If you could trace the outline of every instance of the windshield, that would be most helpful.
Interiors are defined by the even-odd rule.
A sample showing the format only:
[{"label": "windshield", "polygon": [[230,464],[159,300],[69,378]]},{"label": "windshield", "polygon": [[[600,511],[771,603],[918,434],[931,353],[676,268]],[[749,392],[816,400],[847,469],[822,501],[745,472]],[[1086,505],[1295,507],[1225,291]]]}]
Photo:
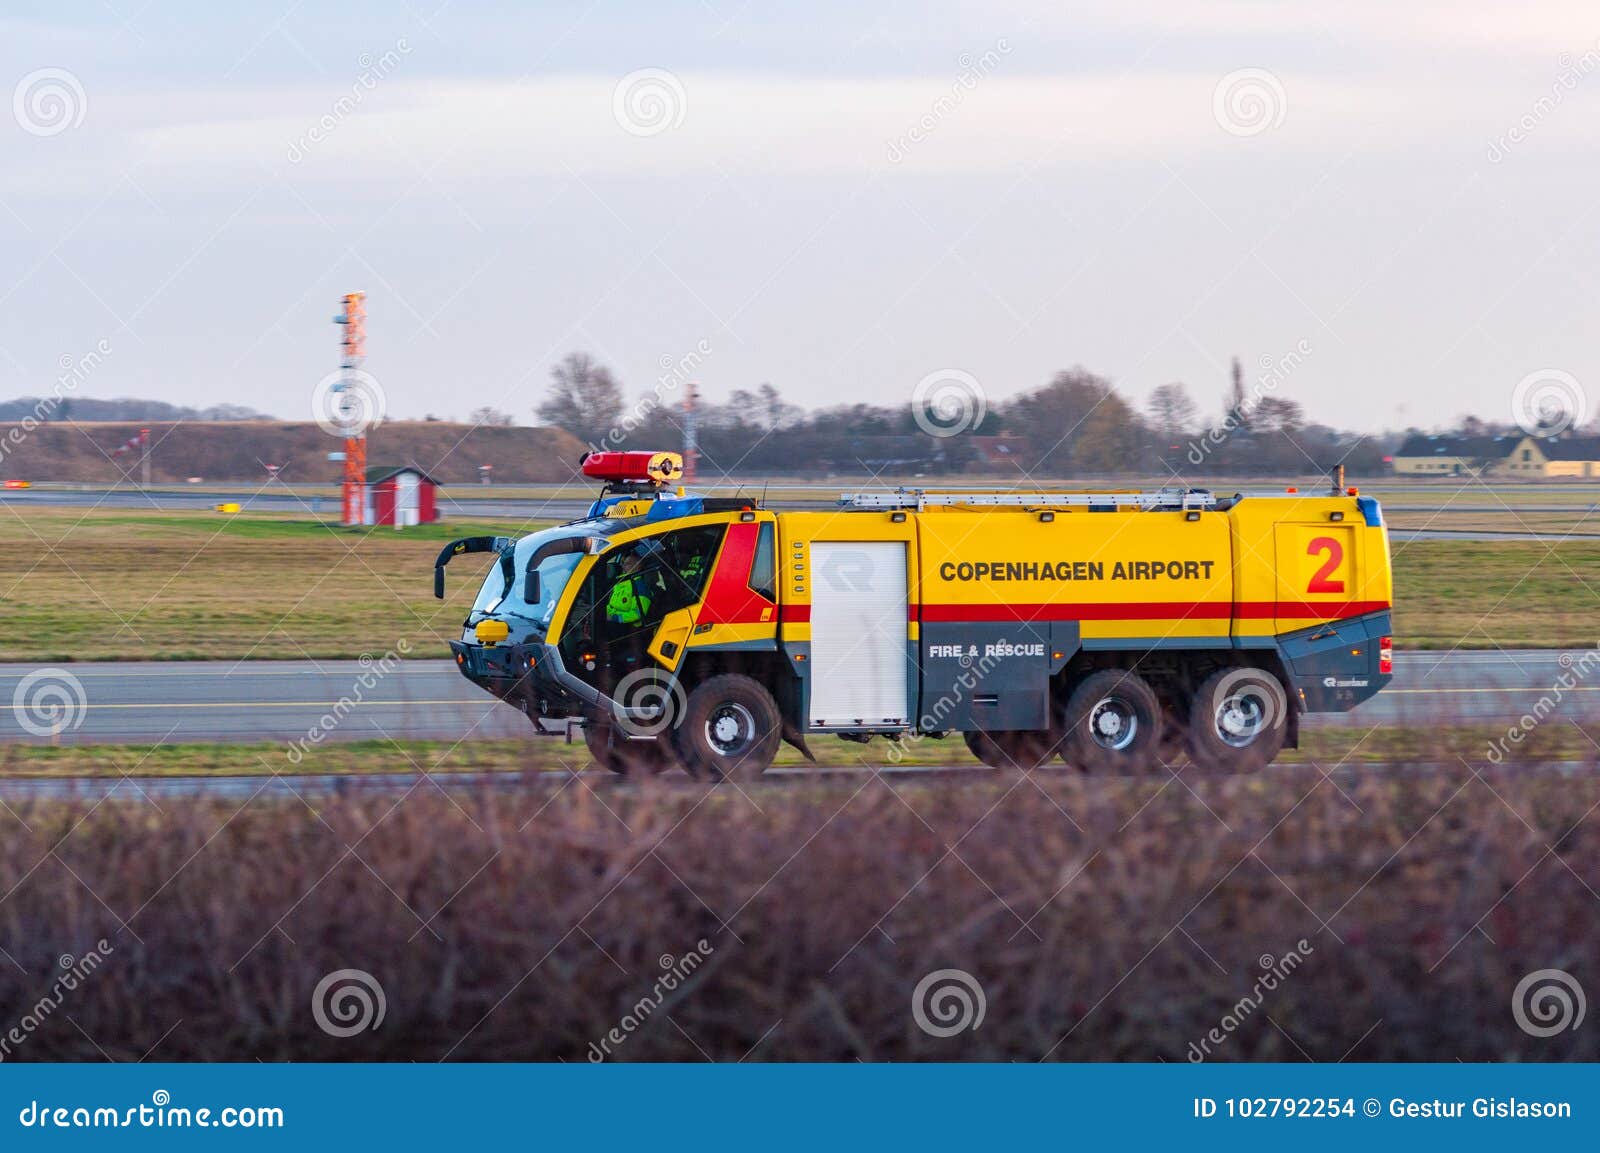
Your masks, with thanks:
[{"label": "windshield", "polygon": [[570,576],[583,558],[583,553],[561,553],[547,557],[538,565],[540,599],[532,605],[523,599],[525,566],[535,550],[553,538],[552,534],[541,533],[521,539],[515,547],[512,566],[512,588],[507,588],[505,567],[498,556],[488,572],[472,606],[473,617],[501,612],[535,620],[546,625]]}]

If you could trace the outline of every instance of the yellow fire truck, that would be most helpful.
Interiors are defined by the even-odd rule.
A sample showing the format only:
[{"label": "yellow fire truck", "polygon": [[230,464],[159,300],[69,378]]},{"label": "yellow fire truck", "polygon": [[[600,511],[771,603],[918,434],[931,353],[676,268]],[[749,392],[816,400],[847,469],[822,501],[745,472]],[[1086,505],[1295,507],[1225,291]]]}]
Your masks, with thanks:
[{"label": "yellow fire truck", "polygon": [[1296,742],[1303,712],[1348,710],[1391,681],[1391,582],[1388,539],[1378,501],[1335,485],[1325,494],[1216,495],[1203,490],[1008,493],[902,490],[846,494],[836,509],[773,512],[752,499],[697,497],[674,485],[683,467],[676,453],[590,453],[582,469],[605,486],[585,519],[523,537],[470,537],[445,546],[435,566],[435,594],[443,597],[445,565],[459,554],[486,552],[496,556],[451,651],[465,676],[526,713],[541,733],[581,733],[596,761],[617,773],[656,773],[676,766],[709,780],[763,773],[785,740],[809,757],[808,738],[825,733],[859,741],[959,734],[985,765],[1034,768],[1056,757],[1086,770],[1144,772],[1187,759],[1208,771],[1253,771]]}]

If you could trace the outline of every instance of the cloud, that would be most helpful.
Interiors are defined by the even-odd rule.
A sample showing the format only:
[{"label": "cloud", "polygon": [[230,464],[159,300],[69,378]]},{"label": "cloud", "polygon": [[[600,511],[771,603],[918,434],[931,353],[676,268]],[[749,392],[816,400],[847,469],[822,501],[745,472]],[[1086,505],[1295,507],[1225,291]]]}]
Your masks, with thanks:
[{"label": "cloud", "polygon": [[140,122],[137,97],[125,103],[122,128],[106,147],[143,172],[181,174],[187,180],[259,179],[263,169],[297,181],[394,184],[426,174],[433,184],[474,183],[528,173],[639,175],[732,171],[784,173],[890,170],[948,173],[1024,169],[1033,165],[1181,159],[1257,145],[1316,153],[1358,144],[1368,150],[1425,138],[1450,122],[1500,123],[1538,93],[1515,85],[1496,94],[1486,83],[1451,91],[1435,82],[1412,87],[1288,72],[1276,73],[1287,108],[1274,130],[1244,143],[1218,125],[1213,102],[1222,73],[1065,77],[1003,75],[1004,62],[968,86],[951,77],[870,80],[687,73],[675,77],[683,106],[659,131],[633,132],[615,116],[618,77],[589,75],[482,84],[390,80],[352,106],[347,94],[297,90],[186,96],[181,117],[159,99]]}]

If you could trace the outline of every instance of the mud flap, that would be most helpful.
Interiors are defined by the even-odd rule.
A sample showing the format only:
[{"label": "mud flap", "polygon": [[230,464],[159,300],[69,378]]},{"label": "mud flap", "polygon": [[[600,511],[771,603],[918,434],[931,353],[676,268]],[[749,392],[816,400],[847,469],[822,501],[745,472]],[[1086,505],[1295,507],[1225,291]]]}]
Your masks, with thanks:
[{"label": "mud flap", "polygon": [[804,735],[793,725],[786,720],[782,727],[782,739],[796,749],[812,764],[816,764],[816,758],[806,744]]}]

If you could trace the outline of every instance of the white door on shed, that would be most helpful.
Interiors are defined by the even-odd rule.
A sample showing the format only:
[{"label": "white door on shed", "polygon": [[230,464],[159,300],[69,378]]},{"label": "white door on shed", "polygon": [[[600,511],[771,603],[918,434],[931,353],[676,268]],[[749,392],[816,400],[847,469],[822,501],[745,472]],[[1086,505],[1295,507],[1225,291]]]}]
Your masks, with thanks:
[{"label": "white door on shed", "polygon": [[809,721],[812,727],[904,725],[907,709],[907,580],[905,543],[876,541],[818,542],[812,542],[810,571],[812,587]]},{"label": "white door on shed", "polygon": [[397,527],[418,525],[419,521],[419,477],[415,472],[405,471],[396,476],[396,489],[395,522]]}]

